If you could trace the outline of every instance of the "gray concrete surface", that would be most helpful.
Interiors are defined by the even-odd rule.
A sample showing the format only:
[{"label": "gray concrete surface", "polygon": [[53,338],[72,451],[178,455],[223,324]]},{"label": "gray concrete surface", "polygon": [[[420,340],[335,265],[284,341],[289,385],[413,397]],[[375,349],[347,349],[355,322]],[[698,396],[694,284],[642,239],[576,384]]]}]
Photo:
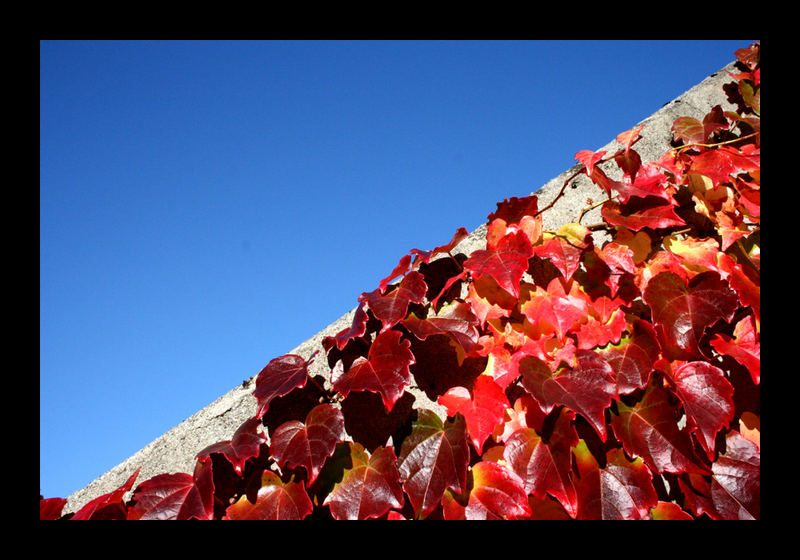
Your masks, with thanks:
[{"label": "gray concrete surface", "polygon": [[[254,416],[256,400],[252,395],[255,383],[254,376],[247,387],[237,386],[83,488],[68,496],[64,513],[76,511],[91,500],[120,486],[137,468],[141,468],[137,484],[157,474],[177,472],[193,472],[196,453],[212,443],[230,439],[234,431],[246,420]],[[715,105],[720,104],[724,110],[735,109],[727,101],[721,86],[731,80],[725,70],[734,71],[731,63],[679,97],[663,106],[643,121],[642,139],[634,146],[644,162],[656,160],[670,148],[671,125],[678,116],[691,116],[701,119]],[[576,222],[589,197],[599,202],[604,198],[602,191],[583,174],[571,182],[561,199],[542,216],[545,229],[557,229],[566,223]],[[310,367],[309,375],[329,380],[330,372],[321,343],[324,337],[334,335],[351,324],[354,309],[295,348],[287,351],[307,359],[319,349],[320,353]],[[576,164],[535,191],[539,198],[539,208],[543,208],[558,195],[564,181],[578,169]],[[485,246],[484,238],[486,227],[482,223],[454,251],[466,254]],[[408,390],[415,400],[414,408],[429,407],[445,417],[445,411],[415,386]],[[585,225],[602,222],[598,208],[584,216],[582,221]],[[603,149],[612,154],[620,145],[613,141],[604,146],[586,149]],[[620,133],[642,123],[620,123]],[[440,239],[430,241],[431,248],[448,241]],[[370,288],[354,286],[354,301],[360,291]],[[619,180],[620,176],[610,172],[606,170],[611,179]],[[496,208],[486,208],[487,215]]]}]

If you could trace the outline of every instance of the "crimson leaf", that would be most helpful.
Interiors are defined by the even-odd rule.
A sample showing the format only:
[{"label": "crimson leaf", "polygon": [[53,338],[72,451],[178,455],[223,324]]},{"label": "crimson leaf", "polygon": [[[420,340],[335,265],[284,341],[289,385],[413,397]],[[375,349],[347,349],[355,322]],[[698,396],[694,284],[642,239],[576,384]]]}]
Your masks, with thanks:
[{"label": "crimson leaf", "polygon": [[578,435],[571,423],[576,413],[566,409],[561,409],[549,441],[545,443],[533,428],[522,428],[517,430],[506,440],[503,457],[507,463],[524,481],[526,493],[531,494],[543,501],[546,494],[550,494],[558,500],[573,519],[577,514],[577,496],[571,476],[572,452],[571,448],[578,444]]},{"label": "crimson leaf", "polygon": [[465,512],[465,519],[470,520],[499,519],[512,519],[532,515],[522,480],[516,473],[504,465],[491,461],[482,461],[471,467],[473,484]]},{"label": "crimson leaf", "polygon": [[222,453],[232,465],[237,474],[241,476],[244,469],[244,465],[248,459],[258,456],[260,445],[268,440],[264,434],[258,432],[258,428],[261,424],[261,420],[255,417],[244,422],[234,433],[232,440],[223,441],[210,445],[197,454],[197,459],[204,460],[212,453]]},{"label": "crimson leaf", "polygon": [[132,487],[141,469],[139,467],[127,480],[122,486],[111,492],[101,495],[88,503],[72,516],[71,520],[94,520],[125,519],[128,511],[124,502],[124,496]]},{"label": "crimson leaf", "polygon": [[436,413],[426,409],[418,410],[418,418],[413,423],[411,432],[403,441],[399,458],[398,468],[403,487],[418,518],[426,518],[441,501],[446,489],[451,488],[457,493],[464,493],[466,489],[466,477],[470,454],[467,439],[465,420],[459,413],[454,419],[443,424]]},{"label": "crimson leaf", "polygon": [[399,331],[389,330],[378,334],[369,349],[368,358],[358,357],[347,372],[343,372],[343,363],[340,359],[333,368],[331,379],[334,389],[346,397],[350,391],[372,391],[380,394],[386,409],[389,412],[411,382],[411,376],[409,366],[416,363],[408,340],[400,340],[402,335]]},{"label": "crimson leaf", "polygon": [[474,382],[472,397],[469,390],[463,387],[453,387],[439,397],[437,402],[446,407],[449,416],[453,416],[457,413],[461,413],[465,419],[470,439],[477,452],[481,455],[484,442],[497,426],[502,422],[505,410],[510,406],[504,391],[493,379],[490,375],[479,375]]},{"label": "crimson leaf", "polygon": [[308,367],[313,361],[314,355],[307,361],[298,355],[288,354],[273,359],[261,370],[256,379],[256,387],[253,393],[258,402],[256,418],[261,419],[268,409],[271,400],[277,397],[286,395],[296,388],[301,388],[305,386],[308,376]]},{"label": "crimson leaf", "polygon": [[495,279],[501,288],[516,298],[519,298],[519,286],[522,275],[528,268],[528,260],[533,254],[531,243],[524,231],[516,230],[506,235],[499,240],[494,251],[488,250],[475,250],[463,265],[466,270],[478,277],[486,274]]},{"label": "crimson leaf", "polygon": [[302,483],[291,481],[284,484],[275,472],[267,470],[262,473],[261,486],[257,494],[255,503],[251,503],[246,496],[242,496],[238,501],[227,508],[224,520],[302,520],[313,511],[313,505],[308,496]]},{"label": "crimson leaf", "polygon": [[669,391],[652,382],[642,400],[635,407],[629,407],[621,402],[617,403],[619,415],[612,415],[611,425],[615,435],[622,443],[625,450],[630,456],[641,457],[655,472],[685,473],[694,473],[707,474],[708,470],[696,464],[694,459],[689,436],[679,429],[678,422],[680,415],[679,410],[669,402]]},{"label": "crimson leaf", "polygon": [[427,289],[423,274],[417,271],[410,271],[394,289],[383,295],[380,289],[362,295],[362,301],[366,301],[373,314],[383,323],[382,332],[386,331],[405,318],[410,303],[421,303],[424,299]]},{"label": "crimson leaf", "polygon": [[611,344],[597,352],[614,370],[619,394],[628,394],[647,385],[654,365],[659,356],[660,350],[655,331],[650,323],[642,320],[636,320],[633,325],[632,333],[621,338],[619,344]]},{"label": "crimson leaf", "polygon": [[403,490],[400,484],[395,453],[392,447],[379,447],[370,455],[360,443],[349,443],[351,467],[345,470],[342,480],[336,484],[331,492],[326,498],[323,505],[329,505],[333,518],[339,520],[358,520],[379,517],[392,508],[401,508],[404,504]]},{"label": "crimson leaf", "polygon": [[687,285],[681,277],[671,272],[661,272],[651,279],[644,290],[643,299],[651,308],[654,323],[663,335],[665,344],[662,345],[665,357],[670,360],[688,360],[702,356],[698,343],[706,327],[721,319],[730,321],[739,305],[737,296],[719,276],[716,272],[709,271],[696,275]]},{"label": "crimson leaf", "polygon": [[312,484],[319,473],[327,458],[333,454],[337,443],[344,440],[345,436],[344,418],[340,409],[328,404],[321,404],[312,409],[307,415],[305,424],[296,420],[286,422],[277,428],[271,436],[270,441],[270,451],[274,459],[281,467],[285,465],[294,466],[303,466],[308,474],[308,485]]},{"label": "crimson leaf", "polygon": [[601,469],[582,439],[573,449],[580,476],[576,484],[579,504],[578,511],[578,519],[591,520],[626,520],[647,519],[651,508],[657,506],[658,498],[652,482],[652,475],[641,459],[628,460],[621,449],[612,449],[606,453],[606,467]]},{"label": "crimson leaf", "polygon": [[213,519],[213,496],[214,490],[211,461],[198,461],[194,474],[180,473],[157,475],[138,486],[133,495],[134,505],[129,509],[128,520],[184,520],[193,519],[208,520]]},{"label": "crimson leaf", "polygon": [[574,368],[562,368],[553,374],[548,365],[535,356],[524,356],[519,361],[519,370],[522,375],[522,385],[537,402],[543,412],[548,413],[557,405],[563,405],[583,416],[595,429],[605,442],[607,435],[604,411],[617,396],[616,383],[613,370],[599,355],[589,350],[576,350]]}]

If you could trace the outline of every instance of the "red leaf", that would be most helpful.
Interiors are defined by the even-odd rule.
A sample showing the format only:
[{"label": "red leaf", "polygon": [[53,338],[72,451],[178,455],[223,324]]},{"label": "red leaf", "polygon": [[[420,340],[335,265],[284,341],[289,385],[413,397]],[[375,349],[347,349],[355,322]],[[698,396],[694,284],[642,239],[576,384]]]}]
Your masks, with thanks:
[{"label": "red leaf", "polygon": [[488,222],[492,222],[496,219],[501,219],[507,224],[517,224],[526,216],[534,217],[538,211],[538,199],[536,195],[530,195],[522,198],[514,197],[497,203],[497,210],[488,216]]},{"label": "red leaf", "polygon": [[664,186],[668,182],[668,178],[655,164],[646,164],[641,166],[634,181],[627,175],[623,176],[622,182],[615,184],[620,202],[627,204],[632,196],[642,198],[650,196],[666,200],[671,202],[671,197]]},{"label": "red leaf", "polygon": [[249,502],[246,496],[242,496],[238,501],[227,508],[224,520],[302,520],[313,511],[313,505],[308,496],[302,483],[291,481],[285,484],[281,480],[274,472],[268,470],[263,472],[261,484],[255,503]]},{"label": "red leaf", "polygon": [[699,442],[706,451],[709,460],[713,461],[715,457],[715,438],[720,429],[728,426],[734,415],[734,405],[733,400],[734,388],[726,378],[724,372],[715,366],[703,361],[694,361],[680,365],[667,373],[675,384],[675,391],[682,401],[687,418],[687,430],[695,432]]},{"label": "red leaf", "polygon": [[[541,323],[545,323],[553,328],[559,340],[563,342],[568,331],[580,322],[582,318],[588,314],[588,308],[586,299],[579,296],[571,290],[569,294],[565,292],[563,284],[559,278],[555,278],[549,283],[546,291],[537,285],[535,292],[531,293],[530,298],[520,305],[520,310],[532,324],[544,332]],[[577,292],[577,285],[573,284],[574,288]]]},{"label": "red leaf", "polygon": [[504,465],[491,461],[481,461],[471,468],[473,483],[464,517],[469,520],[502,519],[513,519],[531,515],[532,511],[529,505],[523,482],[519,476]]},{"label": "red leaf", "polygon": [[534,247],[534,255],[550,260],[555,267],[560,271],[565,280],[570,280],[575,272],[580,266],[581,257],[583,253],[583,248],[577,247],[561,237],[554,236],[542,244]]},{"label": "red leaf", "polygon": [[586,173],[589,177],[593,173],[595,164],[605,156],[606,151],[593,152],[589,150],[581,150],[575,154],[575,159],[581,163],[586,167]]},{"label": "red leaf", "polygon": [[755,327],[754,317],[748,316],[738,322],[734,330],[734,338],[718,333],[710,342],[717,352],[730,356],[742,365],[747,368],[755,384],[760,384],[760,342]]},{"label": "red leaf", "polygon": [[536,400],[543,412],[548,413],[557,405],[563,405],[583,416],[595,429],[604,442],[607,437],[606,426],[604,414],[605,410],[617,396],[616,385],[612,368],[596,352],[585,350],[576,350],[574,368],[563,368],[553,375],[548,365],[538,358],[531,356],[523,356],[519,361],[519,370],[522,375],[522,385]]},{"label": "red leaf", "polygon": [[404,439],[401,449],[398,468],[403,487],[418,518],[426,518],[441,501],[446,489],[451,488],[458,494],[466,492],[466,477],[470,454],[468,445],[464,418],[460,415],[444,424],[435,412],[424,409],[418,411],[418,419],[413,423],[411,434]]},{"label": "red leaf", "polygon": [[359,443],[349,443],[352,467],[345,470],[342,480],[336,484],[331,492],[326,498],[323,504],[329,506],[333,517],[338,520],[360,520],[379,517],[392,508],[401,508],[404,504],[403,490],[400,485],[395,453],[392,447],[379,447],[370,455]]},{"label": "red leaf", "polygon": [[334,343],[342,351],[350,339],[365,335],[368,315],[365,309],[365,302],[361,301],[355,311],[353,321],[351,326],[340,331],[333,337],[325,337],[323,340],[323,345],[327,351]]},{"label": "red leaf", "polygon": [[688,360],[702,356],[698,343],[706,328],[720,319],[730,321],[738,307],[738,297],[715,272],[705,272],[697,275],[687,284],[677,275],[671,272],[661,272],[649,281],[644,291],[643,298],[652,310],[653,322],[663,335],[665,343],[662,347],[666,358],[670,360]]},{"label": "red leaf", "polygon": [[423,303],[427,288],[423,274],[417,271],[410,271],[396,287],[384,295],[378,290],[362,295],[362,300],[366,302],[372,312],[383,324],[381,332],[385,332],[406,317],[409,303]]},{"label": "red leaf", "polygon": [[256,377],[256,387],[253,394],[257,400],[257,409],[256,418],[261,419],[268,409],[270,401],[276,397],[283,396],[295,389],[304,387],[308,377],[308,367],[313,361],[314,355],[307,361],[298,355],[288,354],[271,360]]},{"label": "red leaf", "polygon": [[676,140],[681,140],[686,144],[704,143],[706,139],[706,133],[703,124],[697,119],[692,117],[684,116],[675,120],[671,128],[673,136]]},{"label": "red leaf", "polygon": [[721,519],[760,519],[760,452],[757,446],[752,442],[743,437],[737,431],[731,431],[726,438],[726,453],[719,457],[712,467],[711,498]]},{"label": "red leaf", "polygon": [[248,459],[258,456],[260,444],[268,442],[266,436],[257,430],[261,423],[259,418],[254,417],[244,422],[235,432],[232,439],[218,442],[207,447],[197,454],[197,458],[202,461],[209,457],[211,453],[222,453],[232,465],[238,475],[242,476],[244,469],[244,465]]},{"label": "red leaf", "polygon": [[613,449],[607,452],[605,468],[601,469],[582,439],[573,449],[580,476],[576,484],[578,499],[578,519],[591,520],[627,520],[648,519],[650,510],[658,504],[658,497],[652,482],[652,475],[640,458],[629,462],[621,449]]},{"label": "red leaf", "polygon": [[655,331],[651,324],[642,320],[636,320],[633,325],[633,332],[621,338],[619,344],[612,344],[596,352],[614,369],[619,394],[629,394],[636,390],[647,386],[656,361],[659,357],[660,350]]},{"label": "red leaf", "polygon": [[687,433],[681,431],[678,426],[680,411],[668,402],[668,391],[652,383],[641,402],[631,408],[621,402],[617,402],[618,414],[611,417],[611,425],[615,435],[622,443],[626,452],[633,457],[641,457],[655,472],[686,473],[708,474],[707,470],[697,465],[693,457],[691,442]]},{"label": "red leaf", "polygon": [[40,499],[40,520],[56,520],[62,516],[62,512],[67,500],[62,498],[50,498],[46,499]]},{"label": "red leaf", "polygon": [[380,281],[379,285],[380,293],[383,294],[391,281],[401,275],[405,274],[410,269],[411,261],[411,255],[407,254],[401,258],[398,264],[390,275]]},{"label": "red leaf", "polygon": [[472,351],[478,343],[479,335],[477,328],[479,321],[468,304],[460,301],[454,301],[442,307],[436,315],[421,319],[417,318],[413,313],[401,323],[420,340],[425,340],[428,336],[439,335],[446,335],[456,342],[462,351],[462,356]]},{"label": "red leaf", "polygon": [[677,504],[669,502],[659,501],[656,507],[650,510],[650,518],[653,520],[693,520],[694,518]]},{"label": "red leaf", "polygon": [[358,357],[347,372],[343,372],[343,364],[341,360],[337,362],[332,371],[331,381],[334,389],[346,397],[350,391],[372,391],[380,394],[387,411],[391,411],[395,403],[411,383],[411,375],[409,366],[416,363],[408,340],[401,340],[402,332],[391,330],[378,333],[369,350],[368,358]]},{"label": "red leaf", "polygon": [[465,419],[470,439],[478,454],[482,454],[482,446],[488,437],[503,420],[505,409],[511,407],[502,388],[488,375],[479,375],[474,382],[473,393],[471,397],[469,390],[463,387],[453,387],[438,398],[437,402],[441,405],[447,407],[448,416],[453,416],[457,413],[461,413]]},{"label": "red leaf", "polygon": [[519,298],[519,286],[522,275],[528,268],[528,260],[533,254],[533,249],[527,235],[519,230],[508,234],[499,241],[495,250],[475,250],[463,265],[465,269],[469,271],[475,276],[479,277],[486,274],[495,279],[501,288],[516,298]]},{"label": "red leaf", "polygon": [[644,199],[633,199],[627,205],[622,205],[613,200],[606,201],[601,208],[601,215],[606,222],[612,225],[624,227],[633,231],[639,231],[645,228],[657,229],[685,225],[685,221],[675,213],[674,206],[670,203],[664,203],[661,199],[654,197],[648,197]]},{"label": "red leaf", "polygon": [[72,520],[94,520],[125,519],[129,512],[124,501],[124,496],[132,487],[141,469],[139,467],[127,480],[122,486],[111,492],[102,495],[89,502],[71,517]]},{"label": "red leaf", "polygon": [[329,404],[321,404],[312,409],[307,415],[305,424],[296,420],[286,422],[277,428],[270,438],[270,452],[279,466],[303,466],[308,474],[307,484],[311,485],[317,477],[327,458],[333,454],[337,443],[344,440],[345,436],[344,418],[341,410]]},{"label": "red leaf", "polygon": [[572,447],[578,444],[578,435],[571,423],[575,417],[575,413],[566,409],[562,409],[547,443],[543,442],[541,438],[533,428],[523,428],[516,431],[506,440],[503,457],[507,463],[523,480],[525,492],[543,501],[546,494],[550,494],[558,500],[573,519],[577,514],[577,497],[574,485],[570,475],[572,466]]},{"label": "red leaf", "polygon": [[193,475],[182,473],[156,475],[138,486],[133,495],[134,505],[129,509],[128,520],[185,520],[192,519],[209,520],[213,519],[213,499],[214,489],[211,462],[199,461]]}]

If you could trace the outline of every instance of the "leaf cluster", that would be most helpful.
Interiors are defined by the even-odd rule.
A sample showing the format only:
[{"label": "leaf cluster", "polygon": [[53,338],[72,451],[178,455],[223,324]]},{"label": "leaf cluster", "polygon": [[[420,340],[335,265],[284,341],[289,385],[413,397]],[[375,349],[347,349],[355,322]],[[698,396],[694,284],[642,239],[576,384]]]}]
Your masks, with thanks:
[{"label": "leaf cluster", "polygon": [[[579,169],[605,192],[601,225],[568,224],[556,231],[544,231],[537,196],[506,199],[488,217],[485,248],[466,255],[454,251],[468,233],[461,227],[449,243],[429,251],[411,250],[375,290],[361,294],[352,325],[323,341],[324,357],[281,356],[269,362],[255,380],[256,412],[230,439],[199,451],[194,473],[161,474],[134,486],[138,470],[122,487],[87,504],[76,513],[61,517],[64,499],[40,500],[41,518],[106,519],[760,519],[760,44],[736,51],[739,71],[725,88],[737,112],[714,107],[702,120],[680,117],[673,125],[673,149],[654,162],[642,162],[635,148],[644,126],[621,133],[616,153],[578,151]],[[308,374],[310,363],[325,358],[331,372],[325,388]],[[410,389],[421,390],[447,414],[416,406]]]}]

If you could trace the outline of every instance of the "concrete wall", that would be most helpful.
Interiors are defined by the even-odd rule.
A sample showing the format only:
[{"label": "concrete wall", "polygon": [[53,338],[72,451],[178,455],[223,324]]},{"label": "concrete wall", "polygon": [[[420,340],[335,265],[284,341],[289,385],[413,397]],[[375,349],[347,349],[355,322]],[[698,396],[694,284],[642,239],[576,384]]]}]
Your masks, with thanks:
[{"label": "concrete wall", "polygon": [[[137,484],[157,474],[172,472],[193,472],[196,453],[211,444],[231,438],[234,431],[246,420],[254,415],[256,402],[252,394],[255,383],[254,376],[246,387],[238,386],[163,435],[83,488],[68,496],[64,513],[76,511],[92,499],[119,488],[137,468],[141,467]],[[656,160],[670,148],[671,125],[678,116],[691,116],[700,119],[715,105],[720,104],[724,110],[735,109],[726,98],[721,86],[731,80],[725,70],[734,71],[731,63],[679,97],[663,106],[642,122],[645,126],[641,133],[643,138],[634,146],[644,162]],[[561,199],[549,210],[543,214],[544,229],[557,229],[562,225],[577,221],[588,197],[600,202],[605,195],[584,174],[571,182]],[[285,353],[298,354],[307,360],[316,350],[321,352],[309,369],[310,376],[329,380],[330,372],[321,343],[324,337],[333,335],[352,324],[353,309],[309,339]],[[576,164],[535,191],[539,198],[539,208],[543,208],[556,197],[564,181],[578,169]],[[476,249],[485,248],[484,234],[486,229],[484,224],[475,229],[454,251],[467,254]],[[428,399],[424,392],[414,386],[408,389],[415,399],[414,408],[426,407],[435,410],[444,418],[446,414],[443,408]],[[585,215],[581,223],[585,225],[602,222],[598,208]],[[619,144],[613,141],[601,148],[611,153],[619,148]],[[630,123],[620,123],[620,133],[636,125]],[[371,288],[354,286],[354,302],[360,291]],[[430,247],[437,246],[448,240],[431,240]],[[619,180],[620,176],[609,171],[610,178]],[[524,196],[524,193],[510,193],[509,196]],[[486,214],[495,211],[493,207],[486,209]]]}]

